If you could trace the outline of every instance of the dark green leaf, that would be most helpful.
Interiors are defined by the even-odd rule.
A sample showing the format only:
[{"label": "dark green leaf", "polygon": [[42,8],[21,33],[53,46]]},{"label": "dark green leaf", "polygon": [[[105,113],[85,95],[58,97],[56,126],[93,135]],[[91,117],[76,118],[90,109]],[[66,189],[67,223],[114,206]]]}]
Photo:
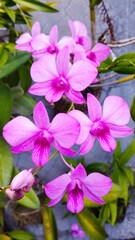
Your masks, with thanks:
[{"label": "dark green leaf", "polygon": [[34,108],[36,104],[34,100],[31,96],[27,95],[25,95],[19,98],[18,99],[18,100],[14,102],[14,113],[22,115],[29,115],[33,113],[33,108]]},{"label": "dark green leaf", "polygon": [[40,207],[40,204],[39,199],[36,194],[34,190],[32,189],[31,188],[30,192],[24,194],[26,195],[20,200],[17,202],[21,205],[32,209],[36,209]]},{"label": "dark green leaf", "polygon": [[130,52],[125,54],[124,54],[120,56],[115,59],[114,63],[119,63],[121,61],[127,60],[131,60],[135,61],[135,52]]},{"label": "dark green leaf", "polygon": [[118,162],[119,158],[120,158],[122,153],[121,152],[121,145],[119,140],[117,143],[117,146],[113,154],[114,161]]},{"label": "dark green leaf", "polygon": [[8,15],[13,22],[14,24],[15,22],[16,13],[15,15],[16,12],[12,9],[5,7],[5,10]]},{"label": "dark green leaf", "polygon": [[24,93],[23,89],[21,87],[17,86],[13,87],[11,89],[13,100],[14,101],[18,100],[18,98],[22,97]]},{"label": "dark green leaf", "polygon": [[55,217],[53,213],[53,210],[45,205],[43,205],[42,210],[43,227],[44,231],[44,236],[46,240],[58,240],[58,235],[56,222]]},{"label": "dark green leaf", "polygon": [[38,9],[38,11],[51,12],[58,12],[58,10],[54,8],[53,8],[50,6],[44,3],[36,1],[37,0],[27,0],[29,1],[25,0],[14,0],[16,3],[24,5],[33,9],[37,11]]},{"label": "dark green leaf", "polygon": [[132,103],[130,109],[131,116],[134,122],[135,122],[135,95],[132,101]]},{"label": "dark green leaf", "polygon": [[88,209],[85,209],[76,215],[79,222],[82,228],[86,233],[88,236],[94,240],[105,240],[107,236],[107,234],[104,229],[100,224],[98,220],[95,217]]},{"label": "dark green leaf", "polygon": [[121,198],[123,198],[125,203],[125,205],[127,205],[128,197],[128,180],[127,176],[121,167],[120,169],[119,167],[118,172],[118,178],[119,184],[122,190]]},{"label": "dark green leaf", "polygon": [[135,153],[135,138],[131,143],[122,154],[119,160],[118,166],[119,164],[119,166],[122,165],[126,164],[133,156]]},{"label": "dark green leaf", "polygon": [[109,221],[111,212],[110,213],[110,209],[109,204],[105,204],[107,205],[102,206],[100,211],[99,218],[101,223],[103,224],[107,221]]},{"label": "dark green leaf", "polygon": [[30,87],[32,80],[30,74],[30,67],[29,69],[24,65],[20,67],[19,70],[19,80],[24,91],[24,92],[28,92],[27,91]]},{"label": "dark green leaf", "polygon": [[13,239],[20,240],[34,240],[35,238],[36,237],[32,234],[23,230],[14,230],[9,232],[8,231],[9,237],[10,235]]},{"label": "dark green leaf", "polygon": [[0,85],[0,131],[1,131],[4,125],[10,120],[12,108],[12,96],[11,91],[8,85]]},{"label": "dark green leaf", "polygon": [[30,54],[25,52],[20,52],[22,53],[18,53],[11,59],[13,60],[8,61],[0,70],[0,79],[1,79],[7,76],[16,70],[23,64],[28,61],[29,57],[30,59]]},{"label": "dark green leaf", "polygon": [[3,138],[1,136],[0,141],[0,186],[7,186],[10,182],[12,174],[13,164],[13,157],[11,153],[9,145],[5,142]]},{"label": "dark green leaf", "polygon": [[112,70],[111,69],[111,68],[113,64],[112,60],[109,56],[105,61],[101,63],[99,69],[98,67],[98,72],[101,73],[107,72]]},{"label": "dark green leaf", "polygon": [[1,45],[0,48],[0,68],[2,68],[5,63],[6,65],[6,63],[8,60],[9,56],[8,52],[4,47],[4,45]]},{"label": "dark green leaf", "polygon": [[88,165],[87,165],[86,169],[88,173],[93,172],[97,172],[95,171],[101,172],[105,170],[108,166],[108,164],[107,163],[95,162],[96,163],[92,163]]}]

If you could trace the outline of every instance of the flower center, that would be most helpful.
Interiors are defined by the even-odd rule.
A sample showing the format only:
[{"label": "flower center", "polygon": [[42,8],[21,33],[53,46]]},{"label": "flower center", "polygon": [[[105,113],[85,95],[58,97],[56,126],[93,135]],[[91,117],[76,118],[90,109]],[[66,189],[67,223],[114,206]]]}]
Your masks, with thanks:
[{"label": "flower center", "polygon": [[34,144],[36,144],[44,146],[47,144],[51,144],[52,140],[53,142],[53,137],[51,135],[47,130],[43,130],[35,141]]},{"label": "flower center", "polygon": [[108,131],[109,133],[109,128],[104,124],[100,122],[95,122],[92,127],[90,133],[95,136],[99,137],[103,137]]},{"label": "flower center", "polygon": [[76,41],[76,43],[82,45],[80,46],[84,46],[84,37],[78,37]]},{"label": "flower center", "polygon": [[61,77],[55,78],[52,82],[52,87],[60,91],[61,90],[65,91],[64,92],[68,91],[69,87],[69,83],[67,81],[64,77],[60,76]]},{"label": "flower center", "polygon": [[55,46],[50,46],[47,48],[47,52],[51,54],[55,54],[56,52],[56,55],[59,51],[57,47]]},{"label": "flower center", "polygon": [[88,51],[87,56],[87,58],[91,60],[91,61],[95,61],[96,60],[96,56],[94,52],[90,51]]}]

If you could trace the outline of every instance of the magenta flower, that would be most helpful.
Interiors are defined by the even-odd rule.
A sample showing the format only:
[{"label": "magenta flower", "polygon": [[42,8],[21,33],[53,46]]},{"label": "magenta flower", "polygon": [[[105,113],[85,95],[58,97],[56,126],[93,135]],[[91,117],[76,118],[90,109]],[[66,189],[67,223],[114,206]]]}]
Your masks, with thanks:
[{"label": "magenta flower", "polygon": [[37,46],[38,50],[39,50],[45,47],[45,42],[46,38],[45,34],[40,33],[40,26],[39,22],[35,22],[32,27],[31,34],[31,36],[29,33],[25,33],[20,36],[16,41],[16,46],[15,48],[21,51],[34,52],[33,44],[36,45],[34,44],[36,41],[37,36],[38,38],[38,42]]},{"label": "magenta flower", "polygon": [[82,144],[79,153],[83,155],[89,152],[93,146],[95,139],[98,139],[100,145],[104,150],[109,152],[114,150],[116,147],[116,142],[114,138],[119,138],[124,137],[130,135],[133,131],[129,127],[125,126],[129,121],[130,117],[130,113],[128,105],[126,103],[121,97],[117,96],[108,96],[105,100],[103,104],[103,111],[99,102],[96,98],[96,97],[91,94],[88,94],[87,97],[88,117],[83,113],[77,110],[74,110],[69,113],[69,115],[74,117],[75,118],[79,121],[81,125],[81,129],[79,137],[76,143],[78,144]]},{"label": "magenta flower", "polygon": [[34,177],[31,172],[31,168],[30,170],[24,170],[22,171],[14,177],[11,183],[10,188],[6,189],[6,193],[11,200],[16,201],[22,198],[23,198],[24,194],[24,192],[29,192],[34,182]]},{"label": "magenta flower", "polygon": [[78,238],[83,239],[85,236],[86,238],[86,236],[85,232],[81,229],[79,225],[75,223],[73,223],[71,227],[72,234],[73,238]]},{"label": "magenta flower", "polygon": [[80,125],[78,121],[72,117],[68,115],[63,113],[57,114],[54,118],[50,124],[48,115],[46,110],[42,102],[40,102],[35,106],[33,115],[35,124],[27,118],[22,116],[17,117],[6,124],[3,130],[3,135],[6,140],[12,147],[12,152],[17,153],[24,152],[32,150],[32,159],[35,164],[39,166],[42,166],[47,163],[50,153],[50,145],[54,146],[58,150],[64,154],[71,155],[75,153],[70,149],[74,144],[79,134],[80,129]]},{"label": "magenta flower", "polygon": [[51,201],[48,205],[48,206],[52,206],[59,202],[62,199],[66,192],[68,192],[67,206],[68,210],[72,212],[73,213],[77,213],[81,211],[84,207],[84,196],[85,196],[90,200],[99,204],[103,204],[104,202],[102,198],[101,197],[105,195],[109,192],[112,187],[112,182],[110,178],[96,172],[92,173],[87,176],[85,169],[82,164],[79,164],[75,169],[67,174],[64,174],[51,181],[45,185],[45,193],[51,200]]},{"label": "magenta flower", "polygon": [[55,57],[51,55],[45,56],[39,59],[39,60],[32,64],[31,71],[31,76],[33,80],[37,83],[30,87],[29,91],[32,95],[33,94],[41,96],[45,96],[47,100],[51,103],[55,102],[61,99],[62,96],[65,95],[72,101],[75,103],[79,103],[80,104],[84,102],[86,102],[85,101],[80,91],[84,90],[87,87],[91,84],[95,78],[97,74],[97,69],[90,62],[81,60],[76,62],[72,65],[69,61],[69,54],[68,49],[66,46],[64,49],[60,51],[57,57],[57,59],[55,59]]}]

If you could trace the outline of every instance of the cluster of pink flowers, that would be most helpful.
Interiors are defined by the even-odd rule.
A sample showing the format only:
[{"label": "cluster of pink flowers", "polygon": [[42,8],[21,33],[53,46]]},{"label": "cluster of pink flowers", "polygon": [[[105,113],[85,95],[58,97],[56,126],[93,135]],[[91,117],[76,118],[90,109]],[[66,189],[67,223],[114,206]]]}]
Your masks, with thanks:
[{"label": "cluster of pink flowers", "polygon": [[[3,130],[3,135],[6,140],[12,147],[12,152],[16,153],[32,151],[32,161],[38,166],[43,166],[48,162],[50,155],[50,146],[54,147],[61,155],[73,156],[77,154],[83,155],[89,152],[93,146],[96,139],[104,150],[110,152],[116,148],[116,143],[115,138],[124,137],[132,134],[132,129],[126,126],[130,118],[130,113],[129,108],[125,101],[120,96],[108,96],[103,103],[103,109],[98,100],[92,94],[88,94],[87,98],[88,116],[78,110],[73,110],[67,113],[60,113],[55,116],[51,123],[44,104],[40,102],[35,106],[33,114],[34,122],[23,116],[19,116],[7,123]],[[64,95],[70,99],[74,103],[82,104],[85,100],[81,91],[87,88],[91,83],[97,81],[96,77],[98,72],[97,67],[108,57],[110,50],[108,46],[98,43],[90,50],[90,40],[87,34],[86,28],[81,22],[77,21],[73,22],[69,20],[69,26],[73,37],[67,36],[58,41],[58,30],[56,25],[52,28],[49,35],[41,33],[38,21],[33,25],[31,35],[28,33],[23,34],[16,42],[16,49],[30,52],[35,60],[31,67],[31,77],[35,83],[30,87],[29,92],[36,95],[43,96],[51,103],[56,102]],[[52,206],[59,202],[68,191],[67,207],[71,212],[76,213],[80,212],[84,207],[84,196],[93,201],[100,204],[104,203],[102,197],[108,193],[112,187],[112,183],[111,179],[97,172],[87,175],[83,166],[80,163],[74,170],[73,166],[68,174],[63,174],[45,185],[45,194],[52,200],[47,206]],[[15,195],[12,199],[17,199],[17,190],[23,198],[23,193],[29,191],[32,186],[34,181],[29,171],[28,177],[24,186],[22,183],[21,173],[16,176],[7,192],[8,196]],[[72,147],[76,144],[80,146],[78,152],[73,151]]]}]

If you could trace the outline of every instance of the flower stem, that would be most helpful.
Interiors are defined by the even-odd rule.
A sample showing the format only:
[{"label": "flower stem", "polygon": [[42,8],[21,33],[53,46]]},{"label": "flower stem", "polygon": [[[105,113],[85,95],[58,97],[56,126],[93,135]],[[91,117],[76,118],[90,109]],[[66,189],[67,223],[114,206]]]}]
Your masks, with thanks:
[{"label": "flower stem", "polygon": [[67,113],[74,109],[74,103],[72,102],[67,112]]},{"label": "flower stem", "polygon": [[59,154],[61,158],[61,159],[66,166],[71,169],[72,172],[74,169],[72,165],[67,163],[67,162],[64,158],[60,152],[59,153]]}]

